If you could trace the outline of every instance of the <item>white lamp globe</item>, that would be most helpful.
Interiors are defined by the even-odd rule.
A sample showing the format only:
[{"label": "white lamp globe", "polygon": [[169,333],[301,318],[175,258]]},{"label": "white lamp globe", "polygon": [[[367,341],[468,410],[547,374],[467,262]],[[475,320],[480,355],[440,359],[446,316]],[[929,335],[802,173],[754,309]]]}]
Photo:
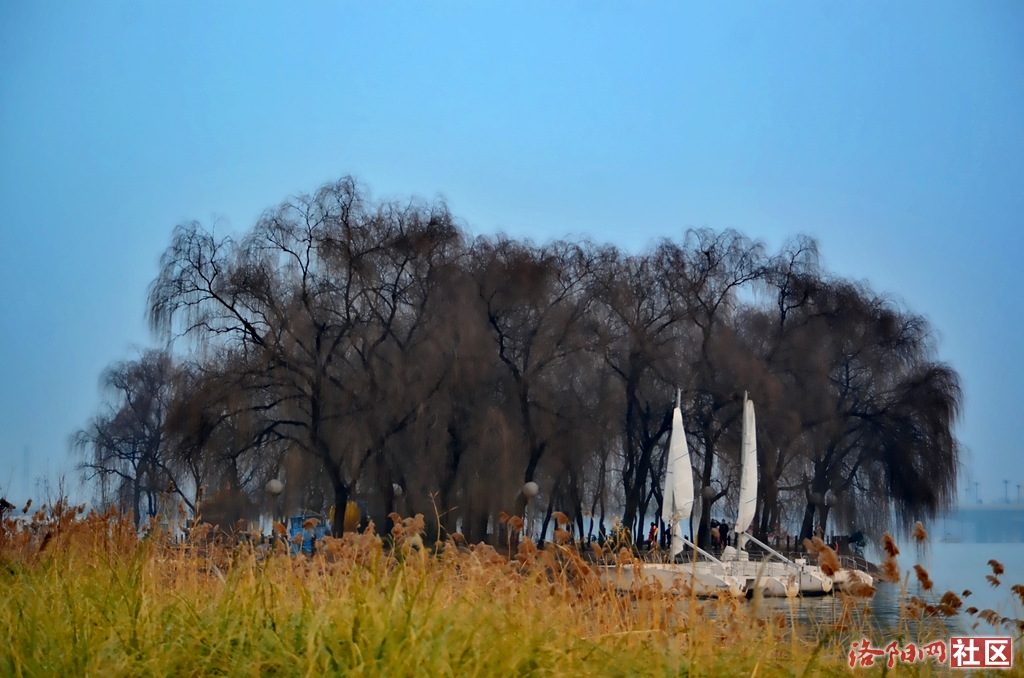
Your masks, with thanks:
[{"label": "white lamp globe", "polygon": [[530,481],[523,485],[521,491],[524,496],[528,499],[532,499],[538,495],[539,491],[539,486],[536,482]]},{"label": "white lamp globe", "polygon": [[280,480],[276,478],[269,480],[266,486],[266,491],[270,494],[274,496],[280,495],[283,491],[284,487],[284,483]]}]

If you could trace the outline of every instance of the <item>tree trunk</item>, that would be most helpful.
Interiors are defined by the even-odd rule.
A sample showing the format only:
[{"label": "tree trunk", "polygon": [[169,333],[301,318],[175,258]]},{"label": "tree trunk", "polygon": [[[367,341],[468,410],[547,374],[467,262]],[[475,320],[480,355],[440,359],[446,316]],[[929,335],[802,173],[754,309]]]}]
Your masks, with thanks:
[{"label": "tree trunk", "polygon": [[324,460],[324,467],[332,485],[334,496],[334,520],[332,526],[332,536],[339,537],[343,535],[346,510],[350,494],[350,486],[345,482],[340,465]]},{"label": "tree trunk", "polygon": [[814,529],[815,505],[808,500],[805,510],[800,532],[799,541],[813,537]]}]

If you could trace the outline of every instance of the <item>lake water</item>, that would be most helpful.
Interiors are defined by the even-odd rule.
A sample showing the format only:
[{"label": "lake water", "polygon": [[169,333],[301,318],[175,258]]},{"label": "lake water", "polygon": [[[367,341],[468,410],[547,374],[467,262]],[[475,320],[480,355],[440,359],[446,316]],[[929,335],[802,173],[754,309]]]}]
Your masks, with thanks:
[{"label": "lake water", "polygon": [[[937,592],[939,596],[948,589],[960,595],[965,588],[973,593],[964,600],[964,607],[974,606],[980,609],[990,608],[997,611],[1000,615],[1020,618],[1024,616],[1020,599],[1013,595],[1009,588],[1015,584],[1024,584],[1024,543],[953,543],[940,542],[928,545],[920,554],[912,548],[902,551],[898,559],[902,568],[911,568],[916,563],[921,564],[928,572],[935,585],[932,593]],[[1003,565],[1005,573],[999,577],[1001,584],[995,588],[984,578],[993,571],[988,564],[989,559],[994,559]],[[918,587],[912,586],[916,596],[923,597]],[[917,579],[912,573],[911,580],[916,585]]]},{"label": "lake water", "polygon": [[[920,549],[912,547],[903,548],[897,560],[904,575],[910,572],[905,599],[915,596],[935,605],[944,593],[951,590],[963,599],[963,609],[973,606],[980,610],[992,609],[1001,617],[1024,619],[1024,605],[1009,589],[1014,584],[1024,584],[1024,543],[951,543],[939,542]],[[898,626],[901,600],[901,586],[878,582],[876,595],[869,601],[872,625],[879,630],[880,637],[890,633]],[[838,597],[828,596],[799,600],[794,611],[799,622],[819,622],[827,624],[842,617],[842,602]],[[991,627],[983,623],[976,632],[970,632],[970,625],[976,620],[962,612],[944,625],[951,631],[959,630],[969,634],[991,631]],[[914,564],[920,564],[926,569],[935,586],[931,591],[923,591],[913,570]],[[993,587],[985,578],[993,572],[988,559],[998,560],[1005,569],[999,587]],[[788,600],[768,599],[764,601],[764,610],[791,615]],[[868,554],[869,560],[880,561],[880,556]],[[969,590],[971,595],[963,597],[964,590]]]}]

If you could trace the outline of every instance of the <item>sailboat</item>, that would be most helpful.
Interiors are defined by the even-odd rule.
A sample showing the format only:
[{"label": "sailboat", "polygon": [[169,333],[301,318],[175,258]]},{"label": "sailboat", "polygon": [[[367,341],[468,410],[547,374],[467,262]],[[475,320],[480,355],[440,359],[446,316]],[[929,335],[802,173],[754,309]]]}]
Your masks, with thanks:
[{"label": "sailboat", "polygon": [[[738,536],[736,547],[725,547],[722,559],[731,575],[746,582],[749,587],[758,588],[764,596],[791,597],[797,595],[809,596],[829,594],[833,588],[833,581],[817,566],[809,564],[804,558],[792,560],[750,535],[748,531],[755,515],[758,475],[757,468],[755,408],[745,392],[743,410],[741,456],[741,477],[737,520],[734,528]],[[768,555],[763,561],[751,561],[745,547],[748,542],[752,542],[764,549]]]},{"label": "sailboat", "polygon": [[[677,403],[674,411],[669,443],[668,458],[663,487],[662,519],[670,528],[669,563],[646,563],[637,569],[631,565],[607,566],[602,576],[620,590],[628,590],[644,582],[659,581],[663,587],[690,590],[697,596],[706,597],[718,595],[744,596],[746,592],[744,582],[729,573],[724,563],[686,539],[682,532],[682,523],[689,520],[694,505],[694,489],[692,472],[681,412],[680,395],[677,391]],[[693,558],[688,562],[675,562],[676,557],[683,553],[686,545],[693,549]],[[697,560],[698,555],[703,556],[706,560]]]}]

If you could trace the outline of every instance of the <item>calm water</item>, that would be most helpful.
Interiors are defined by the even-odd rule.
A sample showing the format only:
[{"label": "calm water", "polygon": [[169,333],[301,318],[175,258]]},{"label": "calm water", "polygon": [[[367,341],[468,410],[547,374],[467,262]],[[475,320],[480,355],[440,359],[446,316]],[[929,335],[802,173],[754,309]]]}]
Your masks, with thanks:
[{"label": "calm water", "polygon": [[[902,550],[897,560],[904,574],[911,571],[906,597],[917,596],[934,605],[949,589],[963,598],[963,608],[993,609],[1001,616],[1024,619],[1024,610],[1019,599],[1009,590],[1011,586],[1018,583],[1024,584],[1024,544],[935,543],[921,550],[910,547]],[[872,624],[883,633],[896,627],[899,618],[900,586],[891,584],[879,583],[874,597],[869,603],[872,613]],[[840,618],[842,614],[842,601],[832,596],[799,600],[794,611],[799,621],[829,623]],[[1006,568],[999,587],[994,587],[984,578],[993,571],[988,564],[989,558],[998,561]],[[922,590],[912,569],[914,564],[921,564],[928,572],[935,588],[927,592]],[[764,601],[764,609],[771,612],[780,611],[790,616],[788,600],[768,599]],[[948,629],[967,631],[973,619],[963,613],[946,624]],[[868,558],[877,562],[880,558],[870,553]],[[962,596],[964,590],[972,591],[970,596]]]},{"label": "calm water", "polygon": [[[1002,615],[1019,618],[1024,616],[1020,601],[1009,589],[1013,584],[1024,584],[1024,543],[939,543],[929,545],[922,553],[912,548],[902,551],[898,559],[902,568],[911,568],[916,563],[920,563],[928,572],[935,585],[932,594],[937,590],[939,595],[950,589],[960,595],[965,588],[973,593],[964,600],[964,607],[974,606],[980,609],[992,608]],[[1005,572],[1000,578],[1000,587],[994,587],[984,578],[993,571],[988,564],[988,559],[995,559],[1003,565]],[[923,597],[916,583],[916,577],[912,574],[912,592],[916,595]]]}]

